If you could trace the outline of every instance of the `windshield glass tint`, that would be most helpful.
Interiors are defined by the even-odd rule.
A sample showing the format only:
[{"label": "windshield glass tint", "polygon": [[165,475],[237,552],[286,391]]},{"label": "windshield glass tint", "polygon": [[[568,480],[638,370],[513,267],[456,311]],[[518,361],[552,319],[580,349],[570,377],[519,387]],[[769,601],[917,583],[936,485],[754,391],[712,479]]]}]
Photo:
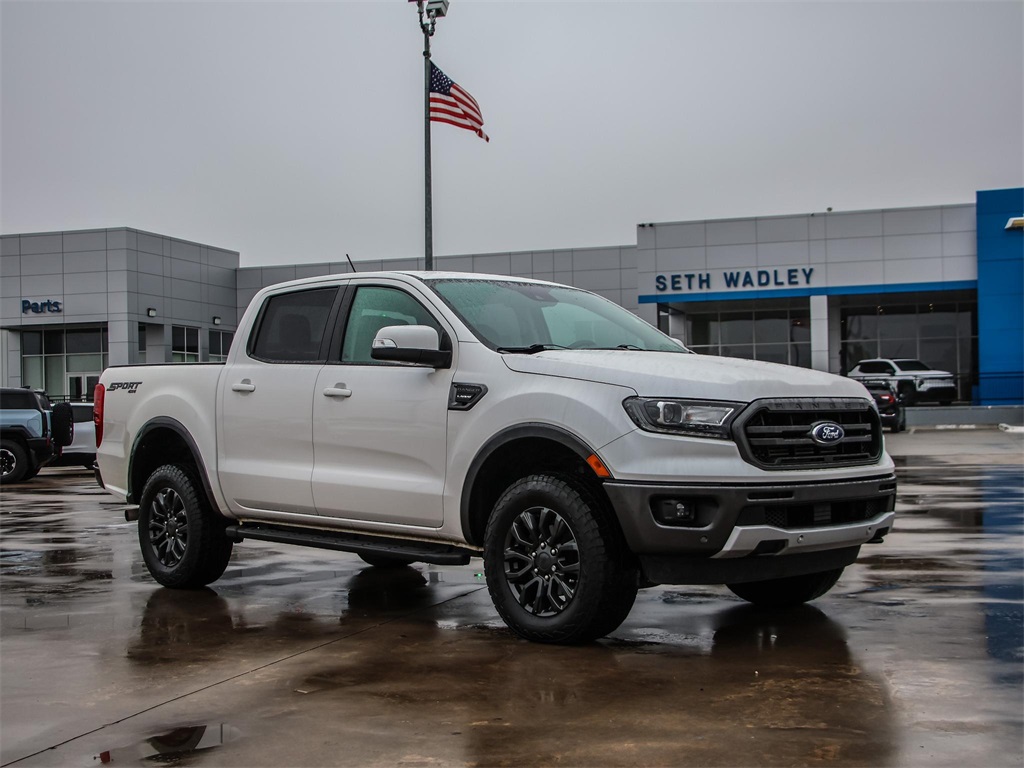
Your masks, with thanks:
[{"label": "windshield glass tint", "polygon": [[580,290],[567,287],[506,281],[435,279],[427,282],[470,328],[479,339],[492,348],[516,350],[538,345],[582,349],[615,349],[619,348],[674,352],[688,352],[680,343],[663,334],[628,311],[603,298]]}]

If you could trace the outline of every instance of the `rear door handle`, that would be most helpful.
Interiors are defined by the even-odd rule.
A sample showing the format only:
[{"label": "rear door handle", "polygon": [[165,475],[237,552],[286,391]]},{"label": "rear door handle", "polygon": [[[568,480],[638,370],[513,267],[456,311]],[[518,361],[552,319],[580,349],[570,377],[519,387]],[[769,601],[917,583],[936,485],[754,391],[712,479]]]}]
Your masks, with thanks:
[{"label": "rear door handle", "polygon": [[242,381],[231,385],[231,389],[235,392],[247,393],[254,392],[256,388],[249,379],[243,379]]},{"label": "rear door handle", "polygon": [[324,396],[330,397],[345,398],[350,397],[352,393],[351,389],[345,388],[343,384],[332,387],[325,388],[323,391]]}]

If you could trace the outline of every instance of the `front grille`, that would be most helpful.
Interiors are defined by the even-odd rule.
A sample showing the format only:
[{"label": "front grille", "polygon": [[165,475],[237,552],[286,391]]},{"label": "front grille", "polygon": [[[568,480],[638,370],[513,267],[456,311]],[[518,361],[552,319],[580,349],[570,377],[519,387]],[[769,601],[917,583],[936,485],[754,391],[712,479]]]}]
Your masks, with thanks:
[{"label": "front grille", "polygon": [[783,529],[793,529],[825,527],[851,524],[870,520],[878,515],[891,510],[893,496],[877,498],[845,500],[841,501],[766,506],[756,505],[745,507],[737,518],[737,525],[745,526],[754,525],[767,525]]},{"label": "front grille", "polygon": [[[750,463],[767,470],[826,468],[852,466],[873,463],[880,457],[882,448],[881,425],[877,412],[867,400],[855,398],[785,398],[753,401],[738,417],[734,426],[734,435],[744,457]],[[843,428],[843,438],[832,444],[821,444],[811,436],[815,427],[824,423],[834,423]]]}]

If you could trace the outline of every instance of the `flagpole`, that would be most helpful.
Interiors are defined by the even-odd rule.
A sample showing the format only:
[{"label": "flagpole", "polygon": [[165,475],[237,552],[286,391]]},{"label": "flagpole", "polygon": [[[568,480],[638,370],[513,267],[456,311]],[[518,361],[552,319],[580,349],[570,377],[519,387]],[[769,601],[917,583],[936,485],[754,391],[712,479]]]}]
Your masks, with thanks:
[{"label": "flagpole", "polygon": [[431,62],[430,51],[430,36],[433,29],[433,23],[429,26],[422,23],[422,0],[419,4],[424,38],[424,117],[425,199],[425,244],[424,248],[425,258],[425,271],[433,271],[432,226],[432,195],[431,172],[431,142],[430,97]]}]

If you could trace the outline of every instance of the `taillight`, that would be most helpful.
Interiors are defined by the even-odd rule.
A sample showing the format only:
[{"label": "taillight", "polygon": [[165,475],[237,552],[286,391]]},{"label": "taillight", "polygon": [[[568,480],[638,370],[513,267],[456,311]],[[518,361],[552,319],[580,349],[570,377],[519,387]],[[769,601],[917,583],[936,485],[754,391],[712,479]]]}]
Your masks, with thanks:
[{"label": "taillight", "polygon": [[94,391],[94,397],[93,420],[94,426],[96,447],[99,448],[103,437],[103,416],[105,392],[105,387],[101,384],[96,384]]},{"label": "taillight", "polygon": [[885,403],[890,403],[894,402],[894,399],[892,395],[884,394],[880,396],[882,401]]}]

